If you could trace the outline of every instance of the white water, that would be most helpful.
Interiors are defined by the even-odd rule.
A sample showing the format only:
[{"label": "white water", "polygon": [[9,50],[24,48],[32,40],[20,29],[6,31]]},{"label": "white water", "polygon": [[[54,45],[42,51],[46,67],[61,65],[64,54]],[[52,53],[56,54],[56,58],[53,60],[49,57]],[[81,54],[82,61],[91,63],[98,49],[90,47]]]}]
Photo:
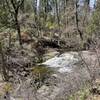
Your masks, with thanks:
[{"label": "white water", "polygon": [[[78,56],[78,53],[74,52],[68,52],[70,53],[65,53],[59,56],[60,57],[55,56],[55,57],[50,59],[43,63],[43,64],[48,66],[49,67],[58,68],[58,71],[62,73],[67,72],[71,72],[72,68],[71,69],[72,65],[73,65],[79,61]],[[77,57],[75,57],[76,55]]]}]

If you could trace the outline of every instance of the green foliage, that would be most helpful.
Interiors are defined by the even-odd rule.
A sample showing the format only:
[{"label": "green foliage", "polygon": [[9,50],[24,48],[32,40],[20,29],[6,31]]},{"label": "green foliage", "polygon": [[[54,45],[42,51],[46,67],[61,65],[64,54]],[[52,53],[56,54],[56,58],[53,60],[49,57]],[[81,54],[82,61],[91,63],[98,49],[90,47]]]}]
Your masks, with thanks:
[{"label": "green foliage", "polygon": [[8,8],[6,7],[8,7],[6,4],[2,4],[6,2],[2,1],[4,2],[0,4],[0,28],[4,27],[5,29],[8,28],[14,28],[14,20],[12,14],[10,13]]},{"label": "green foliage", "polygon": [[10,83],[4,83],[6,82],[0,84],[0,100],[2,100],[2,96],[3,98],[4,96],[7,92],[12,92],[13,90],[12,84]]},{"label": "green foliage", "polygon": [[88,33],[90,34],[88,35],[95,34],[97,36],[99,36],[100,34],[100,8],[97,8],[92,15],[91,21],[90,22],[86,30],[87,32]]},{"label": "green foliage", "polygon": [[53,23],[49,21],[47,21],[45,27],[46,25],[46,28],[50,29],[54,29],[58,26],[57,25],[56,23]]},{"label": "green foliage", "polygon": [[27,12],[32,13],[33,9],[34,8],[32,4],[34,4],[34,0],[25,0],[24,3],[24,12]]},{"label": "green foliage", "polygon": [[37,76],[42,79],[43,78],[44,78],[51,74],[52,72],[53,71],[49,68],[45,66],[37,66],[35,67],[34,67],[32,71],[33,75]]},{"label": "green foliage", "polygon": [[37,87],[38,89],[43,83],[44,85],[45,80],[50,77],[53,72],[50,68],[47,67],[42,65],[43,66],[35,66],[32,71],[34,83],[36,83],[34,85],[38,84]]},{"label": "green foliage", "polygon": [[0,26],[3,26],[8,25],[9,21],[8,23],[8,14],[7,10],[4,9],[0,7]]},{"label": "green foliage", "polygon": [[10,92],[12,89],[12,85],[10,83],[6,83],[3,88],[4,92],[7,93],[5,92]]},{"label": "green foliage", "polygon": [[90,92],[88,88],[85,88],[79,91],[73,95],[69,96],[68,100],[87,100],[85,99],[89,96]]}]

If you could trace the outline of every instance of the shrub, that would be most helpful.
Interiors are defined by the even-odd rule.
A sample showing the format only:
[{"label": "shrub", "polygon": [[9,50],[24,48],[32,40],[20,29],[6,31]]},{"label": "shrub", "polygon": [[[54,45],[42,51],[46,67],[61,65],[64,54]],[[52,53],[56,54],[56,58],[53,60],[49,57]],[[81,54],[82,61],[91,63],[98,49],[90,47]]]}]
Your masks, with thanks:
[{"label": "shrub", "polygon": [[50,77],[53,72],[51,69],[45,66],[37,66],[33,68],[32,72],[33,78],[33,82],[35,86],[37,83],[37,88],[38,88],[43,84],[44,84],[46,79],[50,78]]}]

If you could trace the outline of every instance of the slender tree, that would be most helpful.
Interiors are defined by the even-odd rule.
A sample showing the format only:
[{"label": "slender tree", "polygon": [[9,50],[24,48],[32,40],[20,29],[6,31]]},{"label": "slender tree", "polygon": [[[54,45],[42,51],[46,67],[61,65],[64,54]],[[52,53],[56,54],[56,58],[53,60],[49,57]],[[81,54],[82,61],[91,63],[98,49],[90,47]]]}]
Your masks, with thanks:
[{"label": "slender tree", "polygon": [[79,27],[79,23],[78,14],[78,6],[79,8],[78,4],[79,0],[76,0],[75,3],[75,10],[76,8],[75,17],[77,30],[79,34],[81,39],[83,40],[83,34],[80,29]]},{"label": "slender tree", "polygon": [[16,29],[18,33],[19,41],[20,46],[22,46],[21,34],[20,25],[18,21],[18,15],[20,7],[23,5],[24,1],[25,0],[17,0],[19,1],[15,0],[10,0],[14,11],[14,15],[15,21]]},{"label": "slender tree", "polygon": [[[19,12],[24,3],[24,0],[5,0],[3,1],[5,5],[5,8],[4,8],[6,12],[7,10],[8,14],[7,16],[11,18],[6,20],[8,21],[7,22],[10,22],[6,25],[4,26],[7,26],[8,29],[8,27],[16,29],[18,34],[19,42],[20,46],[22,46],[21,33],[20,25],[18,19]],[[9,21],[9,20],[10,20],[11,21]],[[9,25],[8,26],[8,24],[9,24]]]}]

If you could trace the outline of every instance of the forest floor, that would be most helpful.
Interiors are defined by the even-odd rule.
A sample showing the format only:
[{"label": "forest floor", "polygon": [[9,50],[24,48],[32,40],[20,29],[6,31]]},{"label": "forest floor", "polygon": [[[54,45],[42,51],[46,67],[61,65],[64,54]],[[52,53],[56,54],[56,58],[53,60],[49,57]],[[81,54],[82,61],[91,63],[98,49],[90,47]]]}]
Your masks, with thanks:
[{"label": "forest floor", "polygon": [[89,85],[85,87],[77,92],[76,92],[72,95],[69,96],[68,100],[100,100],[100,79],[96,79],[98,80],[95,80],[94,85],[92,86]]}]

